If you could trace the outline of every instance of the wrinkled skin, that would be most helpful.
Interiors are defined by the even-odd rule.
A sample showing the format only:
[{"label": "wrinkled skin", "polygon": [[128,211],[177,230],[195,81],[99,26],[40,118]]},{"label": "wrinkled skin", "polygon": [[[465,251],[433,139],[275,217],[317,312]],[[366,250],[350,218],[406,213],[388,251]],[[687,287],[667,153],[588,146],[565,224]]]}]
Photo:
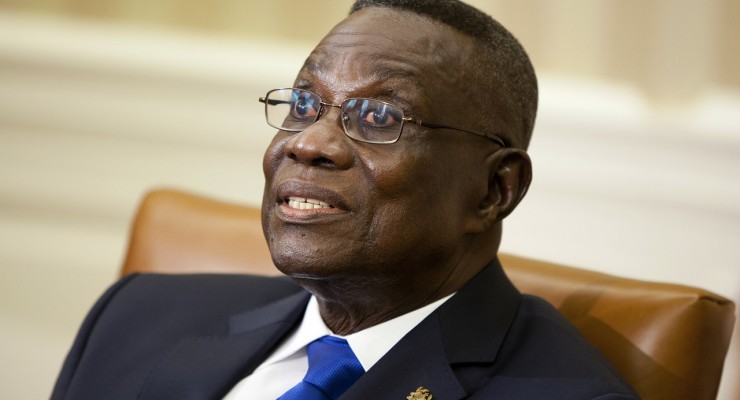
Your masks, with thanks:
[{"label": "wrinkled skin", "polygon": [[[328,108],[318,121],[300,133],[278,132],[264,155],[263,165],[266,181],[263,203],[263,227],[276,266],[318,297],[322,318],[336,334],[349,334],[401,315],[458,290],[496,255],[501,230],[500,219],[511,211],[527,189],[530,175],[529,159],[522,150],[502,148],[485,138],[449,129],[430,129],[407,123],[398,142],[390,145],[368,144],[349,139],[343,132],[337,108]],[[470,128],[471,107],[459,72],[472,52],[472,39],[448,27],[407,12],[369,7],[350,16],[331,31],[317,46],[298,75],[294,86],[316,92],[326,102],[338,104],[348,97],[378,98],[401,107],[406,114],[428,121]],[[330,203],[332,208],[300,210],[289,207],[286,199],[292,195]]]}]

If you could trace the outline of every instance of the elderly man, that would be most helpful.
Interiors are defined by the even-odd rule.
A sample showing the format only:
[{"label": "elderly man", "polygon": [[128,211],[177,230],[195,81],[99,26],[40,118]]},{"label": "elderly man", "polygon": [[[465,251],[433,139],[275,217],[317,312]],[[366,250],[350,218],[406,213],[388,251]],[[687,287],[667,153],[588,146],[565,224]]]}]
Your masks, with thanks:
[{"label": "elderly man", "polygon": [[519,294],[504,274],[496,258],[503,220],[525,195],[532,173],[526,150],[534,122],[537,93],[535,76],[524,50],[504,28],[484,14],[457,1],[359,1],[354,5],[351,14],[325,37],[307,59],[292,88],[270,90],[263,99],[268,123],[278,130],[264,157],[263,227],[275,265],[289,278],[242,276],[132,276],[124,279],[105,294],[87,318],[64,366],[52,397],[58,399],[345,399],[628,399],[637,397],[605,361],[551,306],[539,299]]}]

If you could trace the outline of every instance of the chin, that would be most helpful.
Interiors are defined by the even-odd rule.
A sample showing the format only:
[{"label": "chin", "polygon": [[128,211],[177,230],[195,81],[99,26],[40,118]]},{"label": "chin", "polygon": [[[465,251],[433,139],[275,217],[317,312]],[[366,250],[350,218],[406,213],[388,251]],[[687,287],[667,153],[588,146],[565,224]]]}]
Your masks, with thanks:
[{"label": "chin", "polygon": [[322,281],[327,283],[331,281],[341,281],[347,284],[356,281],[365,281],[368,279],[363,279],[362,266],[359,266],[355,263],[349,263],[343,260],[331,259],[313,256],[303,253],[297,253],[293,252],[287,253],[273,252],[273,261],[278,270],[283,274],[296,280],[301,284]]},{"label": "chin", "polygon": [[279,271],[286,275],[291,277],[320,278],[326,276],[329,272],[327,266],[326,260],[321,260],[318,258],[310,256],[304,253],[288,252],[284,252],[271,248],[273,262]]}]

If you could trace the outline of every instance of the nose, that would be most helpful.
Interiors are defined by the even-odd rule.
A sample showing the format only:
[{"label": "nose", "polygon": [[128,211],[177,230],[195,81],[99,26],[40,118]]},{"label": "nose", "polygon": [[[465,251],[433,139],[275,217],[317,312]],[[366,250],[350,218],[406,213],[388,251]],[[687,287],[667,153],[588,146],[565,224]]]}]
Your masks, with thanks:
[{"label": "nose", "polygon": [[284,147],[285,156],[293,160],[309,166],[316,166],[339,169],[348,169],[352,164],[353,156],[349,139],[344,133],[339,121],[340,110],[331,107],[326,114],[322,115],[320,119],[302,131],[290,137]]}]

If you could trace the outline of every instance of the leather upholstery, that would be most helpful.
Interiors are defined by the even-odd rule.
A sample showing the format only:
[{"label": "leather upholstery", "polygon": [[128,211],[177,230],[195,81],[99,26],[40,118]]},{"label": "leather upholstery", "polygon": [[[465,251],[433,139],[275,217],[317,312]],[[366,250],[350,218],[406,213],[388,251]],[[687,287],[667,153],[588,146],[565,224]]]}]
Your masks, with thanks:
[{"label": "leather upholstery", "polygon": [[[584,335],[590,342],[606,356],[643,399],[698,400],[715,398],[734,323],[734,305],[730,300],[703,290],[686,286],[639,281],[510,255],[501,254],[500,259],[511,279],[521,291],[543,297],[557,307]],[[122,270],[122,275],[135,272],[184,273],[233,273],[280,274],[273,265],[262,233],[259,209],[230,204],[174,190],[155,190],[144,198],[133,224],[129,248]]]}]

